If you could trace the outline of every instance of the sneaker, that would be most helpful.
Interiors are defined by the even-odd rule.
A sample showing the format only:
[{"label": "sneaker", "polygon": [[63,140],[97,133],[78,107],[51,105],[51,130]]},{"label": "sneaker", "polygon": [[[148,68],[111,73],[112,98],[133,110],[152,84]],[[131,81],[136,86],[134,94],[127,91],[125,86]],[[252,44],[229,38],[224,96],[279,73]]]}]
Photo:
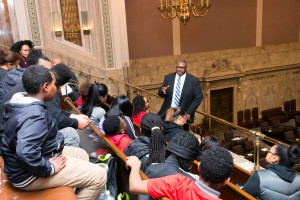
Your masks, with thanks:
[{"label": "sneaker", "polygon": [[94,152],[90,153],[90,157],[97,159],[99,155],[103,155],[107,154],[107,150],[108,152],[107,148],[101,148],[99,149]]}]

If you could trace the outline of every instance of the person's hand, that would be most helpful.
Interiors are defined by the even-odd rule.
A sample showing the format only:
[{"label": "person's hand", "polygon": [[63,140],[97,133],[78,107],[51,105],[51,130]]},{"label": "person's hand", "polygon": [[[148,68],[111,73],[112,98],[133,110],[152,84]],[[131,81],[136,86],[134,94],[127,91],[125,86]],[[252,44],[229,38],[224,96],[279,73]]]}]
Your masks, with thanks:
[{"label": "person's hand", "polygon": [[82,114],[78,115],[71,114],[70,117],[71,118],[77,119],[78,123],[78,129],[82,129],[81,130],[86,128],[89,124],[90,120],[88,117],[88,116]]},{"label": "person's hand", "polygon": [[126,161],[126,165],[131,168],[135,167],[140,168],[141,164],[141,161],[135,156],[131,156],[127,157]]},{"label": "person's hand", "polygon": [[187,121],[190,120],[190,114],[186,114],[186,119]]},{"label": "person's hand", "polygon": [[66,165],[66,157],[64,156],[61,156],[57,157],[53,157],[49,159],[49,162],[53,165],[55,170],[54,174],[56,174],[63,169]]},{"label": "person's hand", "polygon": [[166,85],[168,86],[162,87],[162,92],[165,94],[167,94],[167,90],[169,87],[169,85]]}]

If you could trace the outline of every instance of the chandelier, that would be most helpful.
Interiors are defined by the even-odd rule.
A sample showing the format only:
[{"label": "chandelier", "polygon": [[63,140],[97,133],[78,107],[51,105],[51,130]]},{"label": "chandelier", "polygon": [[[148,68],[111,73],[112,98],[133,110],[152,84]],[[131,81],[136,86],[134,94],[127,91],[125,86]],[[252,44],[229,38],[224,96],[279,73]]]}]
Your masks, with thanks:
[{"label": "chandelier", "polygon": [[176,16],[180,19],[181,23],[182,21],[185,25],[190,18],[191,14],[192,15],[196,17],[204,16],[208,13],[208,9],[209,9],[211,5],[209,1],[210,0],[203,1],[205,0],[160,0],[160,4],[159,9],[163,18],[166,19],[174,19]]}]

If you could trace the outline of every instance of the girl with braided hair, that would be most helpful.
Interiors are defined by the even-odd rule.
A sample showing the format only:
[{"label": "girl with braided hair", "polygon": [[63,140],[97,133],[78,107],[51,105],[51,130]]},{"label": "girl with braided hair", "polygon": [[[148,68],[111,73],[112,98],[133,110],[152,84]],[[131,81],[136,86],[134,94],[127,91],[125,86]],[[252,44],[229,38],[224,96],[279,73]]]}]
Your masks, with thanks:
[{"label": "girl with braided hair", "polygon": [[128,156],[136,155],[140,159],[142,163],[141,170],[145,172],[146,168],[153,163],[159,163],[164,162],[165,158],[165,148],[164,137],[161,130],[162,124],[163,123],[161,119],[158,115],[152,113],[148,113],[142,117],[140,128],[141,130],[141,136],[131,142],[128,147],[124,152]]}]

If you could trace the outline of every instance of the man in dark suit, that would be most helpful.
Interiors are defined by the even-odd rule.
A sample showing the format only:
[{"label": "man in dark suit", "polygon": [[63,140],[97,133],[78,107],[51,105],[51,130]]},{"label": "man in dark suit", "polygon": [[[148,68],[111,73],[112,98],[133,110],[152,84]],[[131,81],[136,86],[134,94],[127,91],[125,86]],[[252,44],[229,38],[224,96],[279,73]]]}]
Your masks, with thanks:
[{"label": "man in dark suit", "polygon": [[177,64],[176,69],[176,73],[172,73],[165,76],[162,86],[158,91],[158,95],[165,99],[158,113],[164,120],[166,112],[170,107],[182,107],[186,111],[187,115],[187,123],[194,123],[194,114],[196,110],[200,104],[203,98],[202,89],[197,78],[190,74],[186,72],[187,70],[187,62],[184,60],[180,60]]}]

